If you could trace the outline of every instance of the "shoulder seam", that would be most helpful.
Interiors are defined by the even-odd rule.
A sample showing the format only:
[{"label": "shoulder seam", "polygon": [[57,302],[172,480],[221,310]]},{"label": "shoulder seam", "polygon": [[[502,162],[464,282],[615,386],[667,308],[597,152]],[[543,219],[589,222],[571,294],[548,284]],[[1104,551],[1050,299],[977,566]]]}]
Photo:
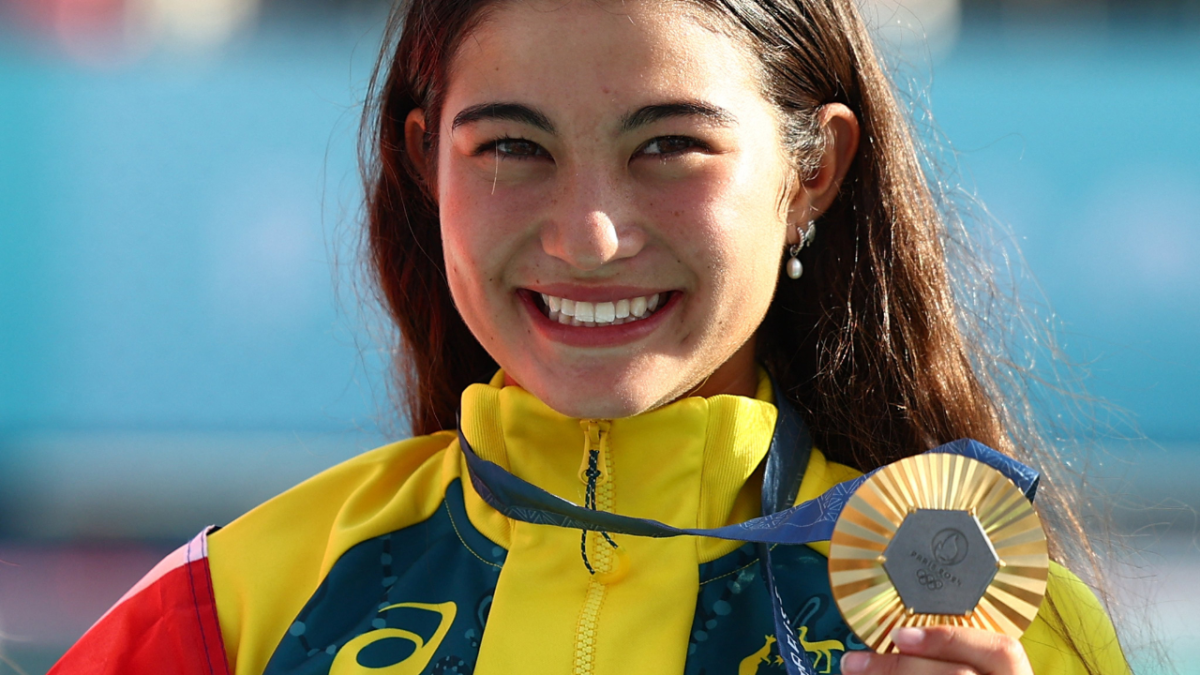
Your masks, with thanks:
[{"label": "shoulder seam", "polygon": [[445,510],[453,530],[463,547],[475,557],[482,562],[498,569],[502,569],[502,565],[494,563],[484,558],[469,545],[459,530],[451,510],[446,502],[444,495],[443,497],[442,508]]}]

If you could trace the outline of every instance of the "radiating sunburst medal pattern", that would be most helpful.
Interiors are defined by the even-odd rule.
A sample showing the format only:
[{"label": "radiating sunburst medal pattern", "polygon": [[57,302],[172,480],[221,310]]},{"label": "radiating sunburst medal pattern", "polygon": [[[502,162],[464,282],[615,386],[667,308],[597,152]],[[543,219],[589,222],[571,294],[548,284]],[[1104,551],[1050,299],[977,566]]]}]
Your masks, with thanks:
[{"label": "radiating sunburst medal pattern", "polygon": [[[830,543],[829,570],[833,596],[847,624],[864,643],[880,653],[896,651],[889,634],[898,627],[943,625],[968,626],[1020,637],[1035,618],[1046,590],[1049,563],[1046,538],[1039,518],[1024,494],[1002,473],[979,461],[950,453],[925,453],[890,464],[869,477],[848,501],[837,522]],[[883,565],[883,553],[906,516],[917,509],[963,510],[975,515],[999,558],[999,569],[972,613],[965,615],[914,614],[905,606]]]}]

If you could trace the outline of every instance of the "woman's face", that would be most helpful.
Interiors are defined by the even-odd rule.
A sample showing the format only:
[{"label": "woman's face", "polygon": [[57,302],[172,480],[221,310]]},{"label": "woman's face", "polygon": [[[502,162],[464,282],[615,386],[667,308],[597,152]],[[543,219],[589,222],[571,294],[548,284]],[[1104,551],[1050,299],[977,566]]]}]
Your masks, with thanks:
[{"label": "woman's face", "polygon": [[436,185],[449,286],[467,326],[512,379],[562,414],[609,419],[641,413],[703,388],[710,378],[729,390],[754,382],[753,337],[772,299],[788,226],[788,211],[806,208],[782,149],[776,112],[763,96],[753,56],[732,39],[712,29],[686,3],[593,0],[522,0],[492,5],[482,24],[465,39],[452,62],[439,132]]}]

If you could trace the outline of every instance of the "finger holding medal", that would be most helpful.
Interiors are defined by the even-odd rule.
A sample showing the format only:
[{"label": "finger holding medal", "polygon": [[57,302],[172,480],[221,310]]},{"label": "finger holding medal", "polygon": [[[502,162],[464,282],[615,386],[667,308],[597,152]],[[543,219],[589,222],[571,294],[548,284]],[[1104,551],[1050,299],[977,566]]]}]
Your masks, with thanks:
[{"label": "finger holding medal", "polygon": [[848,653],[841,659],[842,675],[1033,675],[1033,671],[1024,649],[1018,639],[981,629],[946,626],[935,626],[927,628],[906,627],[895,630],[891,635],[891,641],[900,649],[899,653],[879,654],[865,651]]}]

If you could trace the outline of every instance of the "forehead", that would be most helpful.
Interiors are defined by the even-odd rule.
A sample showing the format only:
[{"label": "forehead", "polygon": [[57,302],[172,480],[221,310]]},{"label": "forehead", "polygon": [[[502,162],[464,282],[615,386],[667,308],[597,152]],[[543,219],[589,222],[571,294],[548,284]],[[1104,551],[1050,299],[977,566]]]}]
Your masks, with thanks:
[{"label": "forehead", "polygon": [[762,99],[758,64],[747,47],[718,28],[719,21],[691,2],[664,0],[505,0],[489,7],[474,30],[461,41],[448,74],[447,107],[497,100],[515,100],[608,107],[613,105],[634,106],[666,99],[701,98],[730,109],[752,97]]}]

